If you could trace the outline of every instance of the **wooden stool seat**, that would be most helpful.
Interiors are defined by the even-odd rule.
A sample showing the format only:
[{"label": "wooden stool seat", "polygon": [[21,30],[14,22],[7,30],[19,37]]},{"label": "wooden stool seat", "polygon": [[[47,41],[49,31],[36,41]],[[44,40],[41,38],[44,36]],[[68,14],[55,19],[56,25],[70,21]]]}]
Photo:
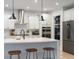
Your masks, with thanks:
[{"label": "wooden stool seat", "polygon": [[30,48],[25,50],[28,52],[36,52],[38,50],[34,48]]},{"label": "wooden stool seat", "polygon": [[[42,49],[44,50],[43,56],[43,59],[46,59],[45,57],[45,53],[47,55],[47,59],[48,59],[49,59],[50,56],[50,59],[56,59],[55,58],[54,48],[50,47],[46,47]],[[52,58],[51,56],[52,56],[54,57]],[[52,55],[50,54],[54,54]]]},{"label": "wooden stool seat", "polygon": [[12,51],[7,52],[11,55],[16,55],[21,53],[21,51],[19,50],[16,50]]},{"label": "wooden stool seat", "polygon": [[46,47],[42,49],[46,50],[54,50],[54,48],[50,47]]},{"label": "wooden stool seat", "polygon": [[19,50],[12,50],[14,51],[9,51],[8,54],[10,55],[10,59],[12,59],[12,55],[18,55],[18,59],[20,59],[20,57],[21,51]]},{"label": "wooden stool seat", "polygon": [[30,48],[26,49],[27,54],[26,52],[26,59],[28,59],[29,56],[29,59],[30,59],[33,54],[33,59],[38,59],[37,53],[37,49],[35,48]]}]

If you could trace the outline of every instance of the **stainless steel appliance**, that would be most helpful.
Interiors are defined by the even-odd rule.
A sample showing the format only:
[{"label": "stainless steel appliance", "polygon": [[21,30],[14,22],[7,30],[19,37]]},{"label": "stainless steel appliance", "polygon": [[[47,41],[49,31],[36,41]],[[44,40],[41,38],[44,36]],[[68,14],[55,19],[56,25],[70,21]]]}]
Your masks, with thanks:
[{"label": "stainless steel appliance", "polygon": [[70,21],[64,21],[63,24],[63,51],[68,52],[66,53],[74,54],[74,21],[72,20]]}]

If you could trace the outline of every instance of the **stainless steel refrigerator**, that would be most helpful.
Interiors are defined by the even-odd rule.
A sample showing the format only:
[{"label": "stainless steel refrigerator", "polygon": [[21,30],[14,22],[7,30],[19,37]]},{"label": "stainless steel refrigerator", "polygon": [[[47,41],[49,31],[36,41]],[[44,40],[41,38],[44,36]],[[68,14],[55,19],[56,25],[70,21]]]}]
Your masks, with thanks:
[{"label": "stainless steel refrigerator", "polygon": [[72,20],[70,21],[64,21],[63,24],[63,51],[71,54],[74,54],[74,21]]}]

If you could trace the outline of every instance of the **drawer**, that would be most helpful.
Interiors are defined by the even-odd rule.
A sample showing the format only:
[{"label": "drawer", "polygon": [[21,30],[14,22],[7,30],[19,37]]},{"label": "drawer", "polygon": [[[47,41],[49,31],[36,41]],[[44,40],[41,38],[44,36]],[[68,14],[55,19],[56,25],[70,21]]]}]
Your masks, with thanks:
[{"label": "drawer", "polygon": [[63,43],[63,51],[67,52],[71,54],[74,54],[74,43],[73,42],[65,41]]}]

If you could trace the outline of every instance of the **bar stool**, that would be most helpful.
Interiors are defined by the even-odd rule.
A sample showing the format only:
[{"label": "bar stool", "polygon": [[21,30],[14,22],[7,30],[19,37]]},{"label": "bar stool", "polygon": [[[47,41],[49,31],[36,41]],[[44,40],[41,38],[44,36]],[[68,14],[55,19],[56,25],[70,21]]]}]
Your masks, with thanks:
[{"label": "bar stool", "polygon": [[12,59],[12,55],[18,55],[18,59],[20,59],[20,57],[21,51],[19,50],[12,50],[14,51],[9,51],[8,54],[10,55],[10,59]]},{"label": "bar stool", "polygon": [[[42,49],[44,50],[44,53],[43,53],[43,59],[45,59],[44,55],[45,56],[45,54],[47,55],[47,59],[49,59],[50,56],[50,59],[51,59],[51,53],[53,53],[53,57],[54,57],[54,59],[55,59],[54,48],[51,47],[46,47]],[[47,54],[46,53],[47,53]],[[49,55],[48,55],[49,54]]]},{"label": "bar stool", "polygon": [[26,49],[27,54],[26,55],[26,59],[27,59],[29,53],[29,59],[30,59],[31,54],[33,54],[33,59],[35,59],[34,55],[35,56],[36,54],[36,59],[38,59],[37,53],[37,49],[35,48],[28,48],[30,49]]}]

